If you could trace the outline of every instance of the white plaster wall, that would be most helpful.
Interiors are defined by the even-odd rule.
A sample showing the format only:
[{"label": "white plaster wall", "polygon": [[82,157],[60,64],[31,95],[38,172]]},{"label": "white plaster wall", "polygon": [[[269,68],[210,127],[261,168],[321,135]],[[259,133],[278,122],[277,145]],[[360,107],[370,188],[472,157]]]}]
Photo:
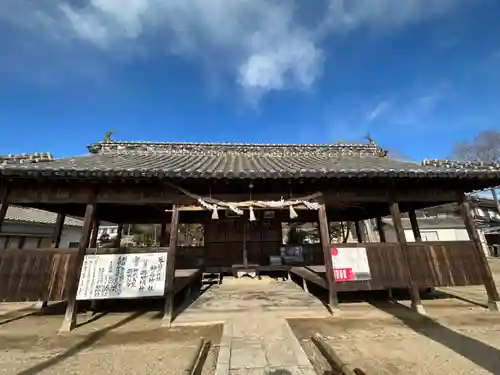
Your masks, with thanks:
[{"label": "white plaster wall", "polygon": [[70,243],[74,242],[78,243],[80,241],[82,228],[74,227],[65,227],[63,230],[61,237],[60,248],[68,248]]},{"label": "white plaster wall", "polygon": [[[438,241],[466,241],[470,240],[469,236],[465,228],[448,228],[444,229],[424,229],[420,230],[422,235],[427,232],[437,232],[438,237]],[[393,227],[385,226],[385,229],[387,242],[397,242],[395,234]],[[477,230],[482,244],[483,250],[486,256],[490,256],[488,245],[486,239],[482,230]],[[406,240],[409,242],[414,242],[415,240],[412,229],[406,229],[405,234]]]},{"label": "white plaster wall", "polygon": [[[35,240],[30,240],[29,237],[38,238],[42,237],[51,238],[56,226],[52,225],[45,225],[30,223],[20,223],[7,221],[2,225],[2,229],[0,236],[18,236],[26,237],[25,244],[25,248],[33,248],[35,245]],[[71,242],[79,242],[81,234],[81,228],[75,227],[65,227],[62,233],[60,247],[63,248],[67,248]]]}]

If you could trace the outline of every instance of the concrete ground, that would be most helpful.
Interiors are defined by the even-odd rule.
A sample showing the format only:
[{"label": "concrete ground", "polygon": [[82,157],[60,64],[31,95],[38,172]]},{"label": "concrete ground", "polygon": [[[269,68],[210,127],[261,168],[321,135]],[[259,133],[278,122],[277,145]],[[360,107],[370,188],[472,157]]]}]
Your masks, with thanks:
[{"label": "concrete ground", "polygon": [[39,316],[31,315],[0,325],[0,374],[12,375],[57,374],[104,374],[108,375],[137,374],[180,374],[189,362],[200,336],[210,339],[214,345],[207,359],[203,375],[214,374],[222,326],[162,328],[161,322],[156,313],[137,312],[97,315],[85,324],[85,315],[78,317],[83,324],[70,333],[62,334],[57,333],[62,321],[62,316],[58,314]]},{"label": "concrete ground", "polygon": [[[309,339],[314,334],[318,332],[327,337],[329,343],[341,358],[371,375],[400,374],[428,375],[435,374],[462,374],[473,375],[500,374],[500,312],[490,312],[483,305],[488,301],[483,287],[466,287],[462,288],[443,288],[439,290],[458,296],[455,298],[441,295],[438,299],[423,300],[427,316],[419,315],[409,309],[409,301],[393,302],[379,300],[371,302],[341,304],[339,313],[327,319],[291,319],[289,323],[311,360],[322,373],[330,368],[323,358],[318,358],[318,352]],[[491,262],[491,268],[500,287],[500,261],[494,258]]]}]

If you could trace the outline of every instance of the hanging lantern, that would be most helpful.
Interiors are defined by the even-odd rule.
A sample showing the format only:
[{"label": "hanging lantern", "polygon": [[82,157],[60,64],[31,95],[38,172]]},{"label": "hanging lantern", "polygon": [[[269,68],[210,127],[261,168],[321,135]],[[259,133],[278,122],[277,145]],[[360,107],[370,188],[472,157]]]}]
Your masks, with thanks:
[{"label": "hanging lantern", "polygon": [[212,219],[219,219],[218,213],[217,206],[214,206],[212,213]]},{"label": "hanging lantern", "polygon": [[289,213],[290,219],[294,219],[298,217],[298,215],[294,209],[292,205],[290,205],[289,208]]},{"label": "hanging lantern", "polygon": [[249,221],[255,221],[256,219],[253,208],[251,205],[249,208]]}]

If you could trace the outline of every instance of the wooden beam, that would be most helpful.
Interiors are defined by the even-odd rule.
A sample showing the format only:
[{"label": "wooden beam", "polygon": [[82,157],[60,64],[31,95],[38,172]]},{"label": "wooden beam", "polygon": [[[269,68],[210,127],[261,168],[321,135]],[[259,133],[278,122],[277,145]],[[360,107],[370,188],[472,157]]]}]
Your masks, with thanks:
[{"label": "wooden beam", "polygon": [[164,310],[163,321],[170,325],[172,324],[173,308],[175,291],[175,287],[174,283],[175,279],[175,263],[177,243],[179,223],[179,208],[176,204],[173,208],[170,232],[170,243],[167,256],[167,264],[165,284],[165,294],[166,294]]},{"label": "wooden beam", "polygon": [[9,203],[8,202],[9,189],[8,185],[4,184],[6,185],[0,185],[0,231],[1,233],[3,223],[5,219],[8,208]]},{"label": "wooden beam", "polygon": [[117,243],[117,247],[120,248],[122,237],[123,235],[124,225],[125,224],[121,223],[119,224],[118,224],[116,240],[114,241]]},{"label": "wooden beam", "polygon": [[460,195],[460,212],[465,224],[469,237],[474,244],[474,248],[478,258],[481,268],[481,274],[488,298],[488,306],[490,310],[498,311],[500,307],[500,300],[498,291],[489,266],[485,253],[484,253],[479,235],[472,216],[470,205],[467,195]]},{"label": "wooden beam", "polygon": [[386,242],[386,235],[384,229],[384,224],[382,218],[379,216],[377,216],[376,219],[377,230],[379,235],[379,238],[380,242]]},{"label": "wooden beam", "polygon": [[93,220],[91,238],[89,247],[92,248],[97,248],[98,237],[100,222],[97,220]]},{"label": "wooden beam", "polygon": [[411,307],[416,311],[421,314],[426,314],[422,304],[421,300],[418,286],[413,280],[412,274],[408,257],[408,248],[405,234],[402,222],[398,202],[390,202],[390,210],[397,239],[400,245],[401,250],[404,261],[407,269],[408,277],[409,290],[411,298]]},{"label": "wooden beam", "polygon": [[243,222],[242,221],[243,229],[243,240],[242,259],[244,267],[248,267],[248,259],[247,240],[247,235],[248,227],[249,223],[245,217],[240,218]]},{"label": "wooden beam", "polygon": [[96,204],[93,202],[87,204],[84,218],[84,222],[75,261],[74,262],[72,272],[70,273],[71,277],[69,281],[69,287],[67,293],[67,304],[66,311],[63,323],[60,331],[67,332],[73,329],[76,325],[77,303],[76,299],[77,295],[80,276],[83,263],[86,251],[89,246],[91,233],[96,211]]},{"label": "wooden beam", "polygon": [[338,309],[338,298],[333,272],[333,263],[332,259],[330,238],[328,224],[328,220],[326,212],[325,205],[321,204],[318,211],[318,216],[320,235],[321,244],[324,256],[325,266],[325,271],[328,284],[328,288],[329,296],[328,302],[329,308],[333,311]]},{"label": "wooden beam", "polygon": [[167,230],[167,223],[164,219],[161,224],[160,244],[160,246],[165,247],[167,246],[168,233]]},{"label": "wooden beam", "polygon": [[51,247],[55,248],[59,248],[63,230],[64,228],[64,224],[66,216],[64,213],[58,213],[54,229],[52,236],[51,245]]},{"label": "wooden beam", "polygon": [[[51,240],[51,247],[54,248],[59,248],[63,230],[64,228],[64,224],[66,216],[64,213],[58,213],[57,216],[55,225]],[[47,307],[48,305],[48,301],[46,300],[42,300],[37,302],[36,307],[41,310]]]},{"label": "wooden beam", "polygon": [[363,229],[363,223],[358,220],[357,219],[354,223],[358,243],[363,243],[365,240],[364,236],[365,237]]},{"label": "wooden beam", "polygon": [[415,242],[422,242],[422,239],[415,210],[410,210],[409,212],[409,216],[413,234],[415,239]]},{"label": "wooden beam", "polygon": [[[137,205],[154,204],[162,205],[175,204],[185,206],[196,205],[196,200],[163,183],[146,183],[122,182],[116,181],[99,185],[99,193],[96,198],[96,203],[119,204],[133,204]],[[9,199],[14,204],[34,204],[38,203],[57,204],[86,204],[88,193],[96,184],[88,182],[65,182],[47,181],[43,182],[23,181],[19,180],[11,187],[12,195]],[[352,183],[343,183],[323,193],[325,205],[336,205],[344,203],[365,203],[372,202],[385,203],[388,199],[388,185],[382,183],[370,185],[369,189],[353,181]],[[400,183],[396,187],[395,198],[400,202],[427,202],[431,205],[433,201],[441,203],[456,201],[457,189],[440,186],[426,186],[419,184],[417,179],[410,190],[407,183]],[[252,194],[254,200],[279,200],[286,188],[276,185],[275,190],[268,193],[257,192]],[[248,200],[248,194],[231,194],[219,192],[214,187],[211,196],[216,199],[235,202]],[[301,195],[310,195],[321,189],[317,184],[311,184]],[[207,196],[207,191],[191,191],[202,196]],[[237,188],[239,182],[235,180],[234,184]]]}]

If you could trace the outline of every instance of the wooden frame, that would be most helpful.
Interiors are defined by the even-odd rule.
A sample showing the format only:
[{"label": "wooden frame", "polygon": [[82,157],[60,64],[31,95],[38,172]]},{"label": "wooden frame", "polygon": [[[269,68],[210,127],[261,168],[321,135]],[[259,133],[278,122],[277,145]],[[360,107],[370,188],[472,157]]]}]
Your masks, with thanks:
[{"label": "wooden frame", "polygon": [[66,312],[63,323],[60,330],[64,332],[71,331],[76,325],[77,303],[76,296],[77,298],[78,287],[80,276],[85,254],[89,247],[92,227],[95,219],[96,204],[93,202],[87,204],[84,220],[84,224],[82,230],[82,234],[72,272],[72,276],[70,282],[68,291]]}]

